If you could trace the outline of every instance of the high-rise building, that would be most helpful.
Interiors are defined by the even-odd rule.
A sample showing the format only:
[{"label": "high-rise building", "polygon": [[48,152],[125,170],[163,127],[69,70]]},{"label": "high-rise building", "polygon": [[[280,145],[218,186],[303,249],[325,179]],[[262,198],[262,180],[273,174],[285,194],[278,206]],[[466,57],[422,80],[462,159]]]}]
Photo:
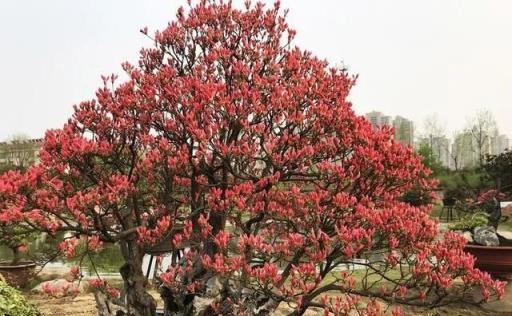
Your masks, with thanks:
[{"label": "high-rise building", "polygon": [[371,122],[374,127],[381,127],[385,125],[390,125],[390,127],[392,123],[391,121],[391,117],[383,114],[382,112],[374,111],[373,111],[366,114],[365,117]]},{"label": "high-rise building", "polygon": [[379,128],[385,126],[390,126],[394,127],[395,131],[395,139],[405,145],[414,145],[414,125],[412,121],[400,116],[396,116],[393,120],[391,116],[386,115],[381,112],[377,111],[373,111],[366,114],[365,116],[371,123],[374,127]]},{"label": "high-rise building", "polygon": [[510,142],[509,138],[505,135],[495,135],[495,136],[491,138],[491,148],[490,153],[494,155],[497,155],[502,153],[506,150],[510,148]]},{"label": "high-rise building", "polygon": [[444,167],[451,168],[451,163],[450,140],[443,136],[436,136],[438,137],[431,136],[428,137],[424,137],[418,138],[415,144],[415,148],[418,152],[423,146],[425,146],[431,149],[431,154],[433,158],[437,161]]},{"label": "high-rise building", "polygon": [[414,145],[414,125],[412,121],[400,116],[396,116],[393,122],[393,126],[395,130],[395,139],[405,145]]}]

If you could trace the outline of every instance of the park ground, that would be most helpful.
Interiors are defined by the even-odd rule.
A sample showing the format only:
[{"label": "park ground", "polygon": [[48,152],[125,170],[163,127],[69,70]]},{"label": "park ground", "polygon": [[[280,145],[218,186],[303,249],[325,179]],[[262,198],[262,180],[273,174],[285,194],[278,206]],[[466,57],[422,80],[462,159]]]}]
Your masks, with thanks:
[{"label": "park ground", "polygon": [[[496,316],[501,316],[512,315],[512,284],[508,284],[505,298],[499,302],[493,302],[479,306],[463,303],[453,304],[433,309],[405,306],[401,307],[404,315],[433,316],[439,315],[454,316],[479,316],[483,315]],[[77,316],[96,316],[96,309],[94,297],[92,293],[82,293],[75,297],[65,297],[55,298],[39,294],[25,293],[30,302],[37,306],[42,313],[47,316],[66,316],[70,315]],[[290,312],[289,306],[281,305],[275,316],[286,315]],[[163,305],[159,295],[155,290],[149,292],[157,301],[159,306]],[[512,231],[512,220],[508,220],[504,225],[499,225],[505,230]],[[312,310],[305,314],[310,316],[323,314],[322,310]],[[437,217],[441,210],[439,206],[434,209],[433,215]],[[440,228],[441,232],[447,229],[448,223],[441,223]]]},{"label": "park ground", "polygon": [[[38,307],[41,312],[45,315],[58,316],[66,316],[70,315],[77,316],[96,316],[94,296],[90,293],[81,294],[74,298],[70,297],[56,298],[50,298],[40,295],[28,295],[29,300]],[[464,304],[455,304],[447,306],[441,307],[434,309],[425,309],[409,307],[401,307],[405,315],[432,316],[440,315],[453,316],[479,316],[483,315],[498,316],[512,315],[512,312],[502,311],[494,311],[480,307]],[[289,310],[284,306],[274,315],[286,315]],[[313,310],[305,314],[311,316],[324,314],[319,310]],[[154,291],[155,298],[159,297]]]}]

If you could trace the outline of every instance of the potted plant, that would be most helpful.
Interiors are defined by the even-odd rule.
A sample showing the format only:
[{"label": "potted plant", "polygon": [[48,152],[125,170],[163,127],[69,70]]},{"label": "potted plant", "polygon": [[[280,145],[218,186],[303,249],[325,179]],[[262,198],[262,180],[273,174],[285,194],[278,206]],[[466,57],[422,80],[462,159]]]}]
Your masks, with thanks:
[{"label": "potted plant", "polygon": [[474,206],[480,210],[462,217],[456,222],[450,226],[450,229],[461,232],[468,241],[468,243],[465,247],[465,251],[472,254],[476,259],[475,266],[480,269],[489,273],[496,278],[509,279],[512,275],[512,241],[500,235],[497,229],[501,219],[501,213],[500,200],[504,196],[496,190],[490,190],[480,195]]},{"label": "potted plant", "polygon": [[17,225],[0,224],[0,245],[10,250],[11,254],[11,260],[4,261],[0,261],[0,272],[5,278],[7,282],[13,286],[22,287],[27,284],[30,278],[34,275],[36,264],[33,260],[28,259],[28,242],[33,233],[30,228]]}]

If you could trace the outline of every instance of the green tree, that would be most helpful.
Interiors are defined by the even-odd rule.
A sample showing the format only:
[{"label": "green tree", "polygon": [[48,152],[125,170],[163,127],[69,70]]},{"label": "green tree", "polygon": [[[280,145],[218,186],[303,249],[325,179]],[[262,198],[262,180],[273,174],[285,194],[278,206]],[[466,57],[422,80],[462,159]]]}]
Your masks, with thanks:
[{"label": "green tree", "polygon": [[37,153],[39,149],[39,143],[31,140],[26,134],[17,134],[10,137],[6,142],[0,143],[0,174],[8,170],[23,170],[37,162]]},{"label": "green tree", "polygon": [[436,177],[440,175],[445,173],[446,169],[441,163],[434,153],[432,149],[428,143],[426,142],[422,142],[418,150],[417,149],[418,154],[422,157],[422,161],[425,166],[432,170],[432,177]]},{"label": "green tree", "polygon": [[508,196],[512,196],[512,151],[508,150],[498,155],[490,155],[486,156],[486,160],[484,166],[485,171],[487,172],[489,176],[495,183],[497,188],[502,192],[508,195]]}]

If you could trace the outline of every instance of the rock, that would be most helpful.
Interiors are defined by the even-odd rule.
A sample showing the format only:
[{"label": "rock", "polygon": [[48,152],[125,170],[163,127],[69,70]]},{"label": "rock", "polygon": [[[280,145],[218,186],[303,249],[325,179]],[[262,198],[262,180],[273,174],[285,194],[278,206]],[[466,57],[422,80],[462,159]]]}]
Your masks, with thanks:
[{"label": "rock", "polygon": [[94,295],[96,303],[97,313],[98,316],[119,316],[132,315],[131,313],[129,314],[127,310],[124,306],[120,305],[114,300],[108,298],[105,294],[100,291],[94,291]]},{"label": "rock", "polygon": [[32,289],[32,292],[43,294],[48,294],[54,296],[58,296],[75,295],[84,290],[84,283],[82,282],[79,287],[78,283],[70,282],[65,279],[56,279],[51,281],[46,281],[41,283]]},{"label": "rock", "polygon": [[206,284],[206,292],[207,296],[211,297],[215,297],[219,295],[222,289],[222,281],[220,277],[218,276],[214,276],[209,279],[208,280]]},{"label": "rock", "polygon": [[210,315],[213,311],[211,305],[215,300],[212,298],[205,298],[197,296],[195,296],[193,304],[196,315]]},{"label": "rock", "polygon": [[480,245],[489,246],[499,246],[499,240],[494,227],[490,226],[482,226],[474,228],[474,232],[473,237],[475,242]]},{"label": "rock", "polygon": [[466,231],[462,233],[462,236],[466,239],[468,243],[472,243],[474,242],[473,237],[471,232],[467,231]]},{"label": "rock", "polygon": [[439,223],[438,226],[438,230],[441,235],[443,233],[450,230],[449,225],[450,227],[449,223]]},{"label": "rock", "polygon": [[500,245],[504,246],[508,246],[508,247],[512,246],[512,232],[506,231],[502,231],[498,230],[497,233],[500,243]]},{"label": "rock", "polygon": [[497,232],[497,236],[498,235],[504,238],[505,239],[512,240],[512,232],[508,231],[506,231],[498,230]]}]

